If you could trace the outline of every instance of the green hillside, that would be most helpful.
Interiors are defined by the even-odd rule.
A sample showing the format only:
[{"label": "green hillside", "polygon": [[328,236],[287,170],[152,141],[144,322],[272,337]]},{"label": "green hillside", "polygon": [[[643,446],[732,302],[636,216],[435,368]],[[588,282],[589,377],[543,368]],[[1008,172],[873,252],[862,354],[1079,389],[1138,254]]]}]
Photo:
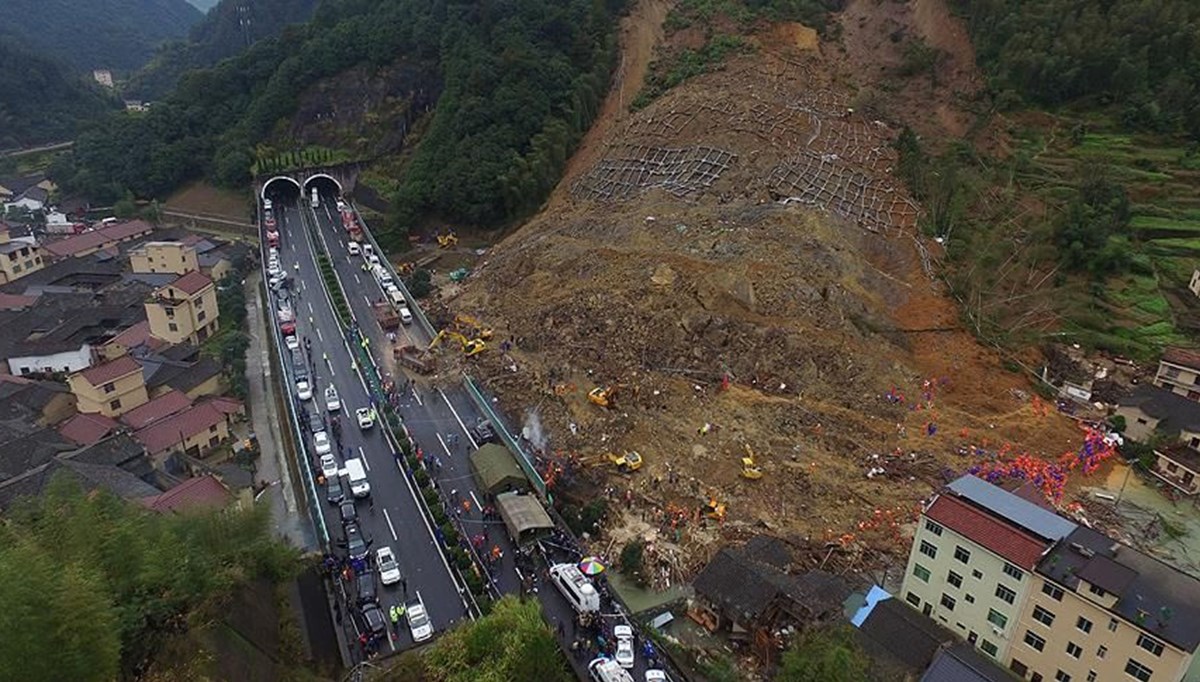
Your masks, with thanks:
[{"label": "green hillside", "polygon": [[37,146],[44,143],[65,141],[73,138],[81,121],[95,118],[119,106],[119,102],[83,77],[52,61],[27,52],[0,39],[0,63],[6,66],[0,70],[0,93],[22,93],[19,97],[0,97],[0,149]]}]

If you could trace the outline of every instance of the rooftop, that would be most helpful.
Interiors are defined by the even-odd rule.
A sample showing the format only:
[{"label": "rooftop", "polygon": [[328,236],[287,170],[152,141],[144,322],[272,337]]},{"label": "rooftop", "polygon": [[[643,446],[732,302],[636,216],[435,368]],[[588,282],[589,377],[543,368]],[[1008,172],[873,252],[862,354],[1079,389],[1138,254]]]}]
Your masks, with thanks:
[{"label": "rooftop", "polygon": [[232,500],[232,495],[215,476],[208,474],[188,479],[166,491],[139,501],[148,508],[159,513],[180,513],[201,510],[225,508]]},{"label": "rooftop", "polygon": [[20,310],[28,308],[37,301],[38,297],[4,293],[0,293],[0,310]]},{"label": "rooftop", "polygon": [[1051,543],[1006,522],[966,501],[949,494],[941,494],[925,512],[926,517],[960,534],[1017,566],[1024,569],[1032,569]]},{"label": "rooftop", "polygon": [[158,493],[158,489],[148,482],[156,475],[142,447],[125,434],[118,434],[82,448],[60,452],[55,456],[10,478],[0,481],[0,509],[8,508],[17,498],[38,496],[55,475],[65,476],[79,483],[87,490],[103,488],[128,499],[137,499]]},{"label": "rooftop", "polygon": [[1187,652],[1193,652],[1200,644],[1200,581],[1156,559],[1124,545],[1094,530],[1080,526],[1049,553],[1037,566],[1038,573],[1075,592],[1082,579],[1117,596],[1117,603],[1109,610],[1154,635]]},{"label": "rooftop", "polygon": [[1165,448],[1160,448],[1156,449],[1156,453],[1162,455],[1187,468],[1195,472],[1200,472],[1200,453],[1183,443],[1178,443]]},{"label": "rooftop", "polygon": [[161,396],[133,409],[122,415],[121,422],[133,429],[143,428],[159,420],[182,411],[192,405],[191,399],[185,394],[175,390],[171,390]]},{"label": "rooftop", "polygon": [[189,271],[172,282],[169,286],[192,296],[213,285],[213,280],[199,271]]},{"label": "rooftop", "polygon": [[80,446],[90,445],[98,442],[118,428],[119,424],[114,420],[101,414],[77,413],[57,427],[59,433],[65,440]]},{"label": "rooftop", "polygon": [[994,662],[976,651],[972,645],[965,642],[959,642],[951,646],[940,649],[931,665],[921,679],[921,682],[1013,682],[1015,678]]},{"label": "rooftop", "polygon": [[1140,384],[1131,393],[1120,401],[1120,407],[1133,407],[1160,421],[1160,427],[1175,429],[1186,429],[1190,431],[1200,431],[1200,403],[1193,402],[1166,389],[1149,384]]},{"label": "rooftop", "polygon": [[160,348],[167,343],[151,335],[148,319],[143,320],[123,331],[112,338],[108,343],[119,345],[127,349],[135,348],[139,346],[146,346],[152,349]]},{"label": "rooftop", "polygon": [[1200,352],[1195,350],[1176,347],[1169,347],[1164,350],[1162,357],[1162,361],[1181,366],[1194,369],[1200,369]]},{"label": "rooftop", "polygon": [[83,370],[79,373],[91,386],[100,386],[133,373],[141,371],[141,365],[132,357],[125,355],[115,360]]},{"label": "rooftop", "polygon": [[1061,539],[1074,530],[1076,524],[1039,505],[1004,490],[973,475],[965,475],[950,483],[948,487],[950,492],[1039,537],[1051,541]]},{"label": "rooftop", "polygon": [[145,446],[149,453],[154,454],[164,451],[180,443],[184,440],[207,430],[211,427],[225,421],[226,415],[207,401],[194,405],[180,412],[160,420],[135,432],[134,437]]},{"label": "rooftop", "polygon": [[106,244],[122,241],[153,231],[153,226],[145,221],[135,220],[112,224],[95,230],[56,241],[47,243],[44,247],[50,254],[56,257],[70,257],[82,252],[99,248]]},{"label": "rooftop", "polygon": [[929,666],[941,646],[958,640],[955,634],[897,599],[891,598],[877,602],[860,627],[865,648],[876,658],[890,658],[910,670],[923,671]]}]

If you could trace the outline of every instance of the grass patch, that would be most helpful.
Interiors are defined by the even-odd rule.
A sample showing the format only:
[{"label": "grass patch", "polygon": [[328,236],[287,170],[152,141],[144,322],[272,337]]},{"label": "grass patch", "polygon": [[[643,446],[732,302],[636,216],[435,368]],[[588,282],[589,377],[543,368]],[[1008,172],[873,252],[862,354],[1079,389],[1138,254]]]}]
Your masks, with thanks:
[{"label": "grass patch", "polygon": [[659,57],[652,63],[643,88],[632,103],[634,110],[644,108],[667,91],[688,80],[714,70],[730,55],[748,49],[747,43],[740,36],[718,35],[709,40],[704,47],[698,50],[685,49],[676,53]]}]

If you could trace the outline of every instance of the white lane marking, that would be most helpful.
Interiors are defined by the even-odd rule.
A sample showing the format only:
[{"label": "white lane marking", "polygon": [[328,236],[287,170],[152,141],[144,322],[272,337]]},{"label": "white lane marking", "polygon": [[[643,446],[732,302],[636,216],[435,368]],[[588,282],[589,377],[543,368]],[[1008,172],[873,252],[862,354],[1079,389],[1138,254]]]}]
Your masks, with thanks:
[{"label": "white lane marking", "polygon": [[314,315],[315,313],[313,306],[311,302],[308,302],[307,304],[310,312],[310,315]]},{"label": "white lane marking", "polygon": [[446,453],[448,457],[452,457],[452,453],[439,432],[436,436],[443,449]]},{"label": "white lane marking", "polygon": [[419,394],[416,389],[414,384],[411,390],[412,395],[416,401],[420,406],[425,406]]},{"label": "white lane marking", "polygon": [[316,330],[319,340],[323,342],[323,338],[320,327],[316,327]]},{"label": "white lane marking", "polygon": [[387,524],[388,526],[394,541],[398,541],[398,537],[387,509],[385,507],[383,510]]},{"label": "white lane marking", "polygon": [[370,472],[370,466],[365,454],[365,451],[361,445],[358,449],[361,458],[364,464],[366,471]]},{"label": "white lane marking", "polygon": [[358,274],[354,272],[354,278],[356,282],[356,283],[361,285],[361,281]]},{"label": "white lane marking", "polygon": [[372,304],[371,298],[364,294],[363,297],[368,306],[371,306]]},{"label": "white lane marking", "polygon": [[476,496],[473,490],[469,492],[477,510],[482,510],[482,506]]},{"label": "white lane marking", "polygon": [[472,449],[478,449],[479,445],[474,439],[457,412],[454,408],[441,388],[438,388],[437,390],[459,424],[472,446]]}]

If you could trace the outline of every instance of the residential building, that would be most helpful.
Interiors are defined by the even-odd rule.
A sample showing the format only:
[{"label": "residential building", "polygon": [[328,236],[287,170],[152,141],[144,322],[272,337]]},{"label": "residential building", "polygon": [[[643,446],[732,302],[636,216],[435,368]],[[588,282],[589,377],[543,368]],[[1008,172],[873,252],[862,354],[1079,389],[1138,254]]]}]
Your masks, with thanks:
[{"label": "residential building", "polygon": [[174,344],[185,342],[199,344],[208,338],[219,329],[216,287],[211,279],[197,270],[183,275],[170,284],[155,291],[145,306],[152,335]]},{"label": "residential building", "polygon": [[77,410],[84,413],[99,413],[109,417],[116,417],[149,401],[141,365],[132,357],[124,356],[113,361],[72,374],[67,380],[77,399]]},{"label": "residential building", "polygon": [[62,476],[82,486],[85,491],[105,490],[123,498],[133,501],[153,496],[175,484],[177,479],[152,467],[143,447],[126,434],[119,433],[80,448],[68,446],[21,469],[13,476],[6,478],[0,477],[0,509],[8,509],[17,499],[39,496],[53,478]]},{"label": "residential building", "polygon": [[46,243],[44,248],[50,258],[83,257],[150,234],[155,230],[152,224],[139,220],[133,220],[124,222],[114,223],[87,232]]},{"label": "residential building", "polygon": [[195,248],[182,242],[159,241],[148,241],[129,252],[130,265],[134,273],[169,273],[180,275],[200,269]]},{"label": "residential building", "polygon": [[1190,280],[1188,288],[1195,296],[1200,297],[1200,269],[1194,269],[1193,273]]},{"label": "residential building", "polygon": [[862,621],[856,624],[858,635],[857,640],[869,657],[873,670],[872,678],[900,682],[916,682],[934,661],[938,651],[959,641],[955,634],[932,619],[907,606],[903,601],[889,596],[872,605],[866,615],[858,614]]},{"label": "residential building", "polygon": [[1188,496],[1196,495],[1200,490],[1200,452],[1186,444],[1178,443],[1168,447],[1155,449],[1154,453],[1156,457],[1151,473],[1165,482],[1181,493]]},{"label": "residential building", "polygon": [[1182,348],[1172,347],[1165,350],[1161,358],[1153,383],[1157,386],[1167,389],[1192,401],[1200,401],[1200,352]]},{"label": "residential building", "polygon": [[111,418],[98,413],[77,413],[62,423],[58,428],[58,433],[64,440],[79,446],[87,446],[100,441],[116,432],[120,429],[120,424]]},{"label": "residential building", "polygon": [[222,366],[213,358],[201,355],[198,348],[189,344],[180,344],[152,352],[138,352],[137,356],[143,367],[149,393],[153,399],[171,391],[178,391],[193,399],[221,394],[223,389],[222,376]]},{"label": "residential building", "polygon": [[[22,419],[38,426],[48,426],[60,423],[75,413],[76,400],[66,387],[56,381],[37,381],[15,376],[0,375],[0,415],[9,414],[19,414]],[[10,412],[15,409],[19,412]]]},{"label": "residential building", "polygon": [[141,504],[152,511],[164,514],[180,514],[224,509],[235,502],[235,495],[212,473],[191,478],[168,490],[151,497],[140,499]]},{"label": "residential building", "polygon": [[120,419],[121,423],[134,430],[143,428],[151,424],[187,409],[192,406],[192,400],[183,393],[172,390],[124,414]]},{"label": "residential building", "polygon": [[206,400],[167,417],[156,421],[134,433],[134,437],[143,444],[152,460],[159,466],[170,454],[183,453],[198,458],[229,438],[233,419],[245,409],[237,400],[221,398]]},{"label": "residential building", "polygon": [[[927,506],[919,518],[902,588],[905,602],[932,617],[997,661],[1006,661],[1009,649],[1014,644],[1018,616],[1032,586],[1030,574],[1054,542],[1073,531],[1072,523],[1039,506],[972,476],[963,476],[952,483]],[[1005,516],[990,512],[993,506],[1005,509]]]},{"label": "residential building", "polygon": [[1091,682],[1110,680],[1150,682],[1200,681],[1200,666],[1196,665],[1195,652],[1200,643],[1200,581],[1170,566],[1087,527],[1079,526],[1040,561],[1032,578],[1034,588],[1017,624],[1021,643],[1013,648],[1008,664],[1011,670],[1027,679]]},{"label": "residential building", "polygon": [[94,80],[99,84],[105,87],[112,88],[114,87],[114,81],[110,70],[104,69],[95,69],[92,73]]},{"label": "residential building", "polygon": [[1013,677],[990,660],[976,652],[970,645],[961,643],[939,649],[933,662],[922,677],[920,682],[1012,682]]},{"label": "residential building", "polygon": [[112,337],[108,342],[96,349],[97,355],[105,362],[138,351],[144,350],[150,352],[158,350],[166,346],[166,342],[155,337],[151,334],[148,320],[143,320]]},{"label": "residential building", "polygon": [[0,284],[5,284],[11,282],[40,269],[44,266],[42,254],[35,241],[30,238],[11,239],[8,229],[0,230]]},{"label": "residential building", "polygon": [[1142,442],[1150,442],[1156,434],[1161,434],[1172,442],[1181,442],[1192,448],[1200,449],[1200,404],[1164,388],[1141,384],[1133,390],[1131,394],[1121,400],[1115,412],[1125,420],[1125,437]]}]

